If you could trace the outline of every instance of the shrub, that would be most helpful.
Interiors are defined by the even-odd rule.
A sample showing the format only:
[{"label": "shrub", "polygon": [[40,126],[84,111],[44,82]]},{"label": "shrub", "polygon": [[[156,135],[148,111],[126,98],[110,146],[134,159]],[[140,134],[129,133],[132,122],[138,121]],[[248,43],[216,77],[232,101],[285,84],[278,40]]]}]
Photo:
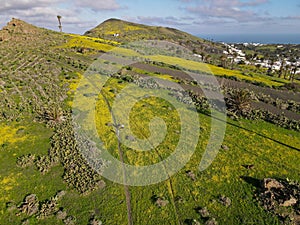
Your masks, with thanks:
[{"label": "shrub", "polygon": [[50,216],[54,214],[58,211],[58,205],[57,201],[54,201],[56,200],[52,198],[52,199],[46,201],[42,204],[40,209],[38,218],[41,219],[43,219]]},{"label": "shrub", "polygon": [[251,93],[246,89],[233,89],[232,91],[228,93],[228,98],[226,98],[226,101],[227,109],[229,112],[230,113],[237,116],[241,116],[246,115],[250,112],[251,108],[251,102],[253,98],[252,97]]},{"label": "shrub", "polygon": [[48,155],[46,156],[41,156],[36,160],[35,164],[38,170],[42,173],[47,173],[49,170],[53,165],[54,164],[50,157]]},{"label": "shrub", "polygon": [[26,196],[24,201],[19,208],[20,212],[27,214],[29,216],[31,216],[38,213],[39,209],[39,202],[36,195],[35,194],[31,194]]},{"label": "shrub", "polygon": [[28,155],[24,155],[20,157],[17,158],[17,166],[24,168],[30,166],[34,164],[36,158],[35,155],[30,154]]}]

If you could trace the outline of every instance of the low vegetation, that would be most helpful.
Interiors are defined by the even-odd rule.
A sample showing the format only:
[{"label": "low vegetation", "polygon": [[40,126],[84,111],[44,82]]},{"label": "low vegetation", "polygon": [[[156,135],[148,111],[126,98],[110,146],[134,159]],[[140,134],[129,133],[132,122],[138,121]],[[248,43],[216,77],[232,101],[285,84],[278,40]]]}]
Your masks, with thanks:
[{"label": "low vegetation", "polygon": [[[299,185],[300,177],[299,162],[300,131],[299,119],[299,93],[258,86],[280,86],[284,84],[280,80],[256,73],[252,77],[239,70],[226,69],[212,65],[206,65],[202,62],[154,54],[146,56],[120,45],[118,39],[114,40],[111,35],[120,31],[104,26],[104,38],[110,35],[109,41],[100,38],[57,33],[34,27],[22,21],[12,21],[16,26],[10,24],[0,34],[0,107],[0,224],[127,224],[128,220],[136,224],[297,224],[299,216]],[[156,91],[165,92],[154,79],[144,80],[144,76],[163,79],[181,84],[187,92],[173,92],[172,97],[183,109],[195,105],[200,122],[199,128],[200,134],[196,149],[189,162],[177,173],[165,181],[144,187],[126,186],[111,182],[100,175],[110,163],[99,159],[95,165],[88,164],[80,150],[81,144],[92,150],[92,143],[80,138],[72,123],[72,107],[74,95],[84,72],[100,53],[109,51],[114,48],[118,56],[143,57],[144,65],[131,65],[120,69],[116,74],[112,74],[99,95],[83,96],[87,98],[96,98],[96,127],[103,144],[115,158],[120,159],[119,142],[114,129],[114,124],[109,106],[130,83],[137,85],[146,92]],[[136,102],[130,114],[130,127],[133,134],[124,134],[128,142],[135,142],[136,138],[145,139],[151,136],[150,122],[158,116],[165,121],[167,133],[163,141],[152,151],[137,151],[122,144],[120,146],[124,162],[133,165],[141,166],[154,164],[170,156],[176,147],[181,134],[180,116],[171,103],[150,95]],[[227,128],[224,140],[214,161],[205,171],[199,171],[198,167],[206,148],[211,131],[210,103],[199,89],[213,89],[205,81],[198,83],[184,76],[180,69],[217,74],[227,105],[229,118],[225,121]],[[131,35],[145,35],[138,33],[149,27],[138,27],[133,24],[121,25],[118,29],[123,29]],[[167,28],[159,28],[156,33],[170,34],[169,40],[187,35]],[[220,47],[204,41],[199,44],[207,50]],[[26,27],[28,34],[20,33],[21,27]],[[190,47],[198,43],[196,39],[191,41]],[[97,68],[91,67],[89,71],[97,72]],[[88,35],[98,35],[96,30]],[[137,93],[129,92],[132,97]],[[242,81],[249,80],[251,84]]]}]

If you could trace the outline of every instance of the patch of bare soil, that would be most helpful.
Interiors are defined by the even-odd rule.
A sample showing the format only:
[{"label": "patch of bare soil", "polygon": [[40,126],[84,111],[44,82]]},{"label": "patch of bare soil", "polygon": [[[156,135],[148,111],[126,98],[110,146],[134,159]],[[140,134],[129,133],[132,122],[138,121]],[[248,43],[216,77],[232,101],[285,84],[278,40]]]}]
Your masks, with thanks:
[{"label": "patch of bare soil", "polygon": [[272,114],[279,115],[283,114],[284,115],[288,118],[294,120],[300,120],[300,114],[284,109],[280,109],[277,107],[273,106],[273,105],[262,102],[252,102],[251,104],[252,108],[257,109],[263,109],[268,111],[272,113]]},{"label": "patch of bare soil", "polygon": [[40,37],[44,32],[44,30],[40,28],[34,26],[23,21],[18,19],[12,18],[12,20],[1,30],[0,31],[0,41],[6,41],[10,40],[19,41],[23,41],[34,40]]},{"label": "patch of bare soil", "polygon": [[285,180],[280,180],[276,179],[266,178],[261,183],[261,187],[257,196],[258,201],[261,203],[266,210],[278,216],[283,223],[285,224],[300,225],[300,185],[295,182],[289,182]]},{"label": "patch of bare soil", "polygon": [[[280,99],[286,101],[291,100],[300,103],[300,92],[295,92],[284,90],[280,90],[264,87],[257,86],[253,84],[248,83],[241,81],[237,81],[219,77],[217,80],[219,81],[220,85],[224,86],[228,88],[240,88],[238,89],[246,88],[251,91],[258,94],[262,93],[266,95],[270,95],[274,99]],[[185,72],[173,69],[165,68],[153,65],[142,63],[136,63],[132,65],[133,67],[154,73],[167,74],[175,78],[180,80],[191,81],[191,77],[187,74]],[[265,103],[261,102],[253,102],[252,105],[253,108],[256,109],[268,111],[276,115],[280,115],[284,114],[287,118],[295,120],[300,120],[300,114],[291,111],[278,108],[270,104]],[[181,84],[184,90],[192,90],[195,94],[202,95],[204,94],[203,90],[199,87],[186,84]]]},{"label": "patch of bare soil", "polygon": [[246,88],[256,93],[262,93],[266,95],[269,95],[274,99],[278,98],[286,101],[288,100],[292,100],[299,103],[300,101],[300,93],[298,92],[294,92],[286,90],[279,90],[266,87],[262,87],[252,84],[241,81],[237,81],[223,78],[218,78],[219,82],[223,84],[224,86],[232,88]]}]

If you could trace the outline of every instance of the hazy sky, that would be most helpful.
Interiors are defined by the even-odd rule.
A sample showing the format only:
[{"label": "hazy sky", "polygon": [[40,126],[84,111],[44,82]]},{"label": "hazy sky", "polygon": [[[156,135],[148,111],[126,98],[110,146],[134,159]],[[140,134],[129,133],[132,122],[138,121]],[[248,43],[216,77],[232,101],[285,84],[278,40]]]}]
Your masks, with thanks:
[{"label": "hazy sky", "polygon": [[4,26],[12,17],[18,18],[41,27],[46,27],[54,30],[58,30],[58,23],[56,17],[59,13],[62,17],[63,28],[65,32],[77,33],[81,34],[109,18],[118,18],[145,24],[173,27],[195,34],[209,34],[264,33],[300,33],[300,0],[153,0],[149,1],[141,0],[0,0],[0,27]]}]

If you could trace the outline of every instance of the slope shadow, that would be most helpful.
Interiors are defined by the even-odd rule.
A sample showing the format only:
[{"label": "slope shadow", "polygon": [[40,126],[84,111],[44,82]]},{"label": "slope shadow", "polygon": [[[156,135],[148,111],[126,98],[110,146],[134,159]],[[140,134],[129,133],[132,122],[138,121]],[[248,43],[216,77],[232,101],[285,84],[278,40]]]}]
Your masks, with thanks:
[{"label": "slope shadow", "polygon": [[[300,152],[300,148],[295,147],[284,143],[280,141],[274,139],[263,134],[261,134],[255,131],[248,129],[244,127],[242,127],[233,123],[219,119],[219,118],[214,117],[213,118],[217,120],[218,120],[227,124],[238,128],[244,130],[248,132],[253,133],[261,137],[272,141],[283,146],[287,147]],[[211,115],[209,113],[201,111],[198,113],[202,113],[200,114],[205,115],[209,117],[213,117]]]},{"label": "slope shadow", "polygon": [[276,143],[292,149],[300,152],[300,149],[296,147],[289,145],[274,139],[267,136],[259,133],[255,131],[245,128],[229,122],[226,123],[232,126],[234,126],[240,129],[242,129],[249,132],[253,133],[259,136],[272,141]]},{"label": "slope shadow", "polygon": [[261,188],[261,180],[259,180],[259,179],[247,176],[241,176],[240,178],[242,179],[249,184],[250,184],[256,188],[259,189]]}]

